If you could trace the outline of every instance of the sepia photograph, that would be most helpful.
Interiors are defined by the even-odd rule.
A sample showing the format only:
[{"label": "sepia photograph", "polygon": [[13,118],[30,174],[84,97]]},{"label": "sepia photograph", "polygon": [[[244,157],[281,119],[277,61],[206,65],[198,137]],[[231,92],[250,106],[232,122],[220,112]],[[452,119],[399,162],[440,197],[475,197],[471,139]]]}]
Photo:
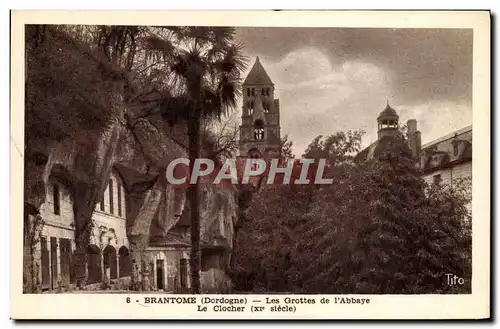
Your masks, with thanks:
[{"label": "sepia photograph", "polygon": [[[334,303],[366,303],[372,295],[473,295],[473,280],[473,232],[478,220],[488,225],[490,218],[472,216],[478,185],[474,173],[473,136],[478,128],[472,112],[489,113],[489,108],[474,108],[475,32],[473,28],[423,27],[357,27],[213,25],[165,24],[25,24],[22,35],[24,102],[19,110],[23,119],[22,180],[22,295],[127,294],[127,302],[144,293],[143,303],[160,303],[167,296],[185,297],[210,294],[223,305],[248,295],[291,295],[306,300],[317,295],[335,295]],[[481,235],[489,235],[489,227],[481,226]]]}]

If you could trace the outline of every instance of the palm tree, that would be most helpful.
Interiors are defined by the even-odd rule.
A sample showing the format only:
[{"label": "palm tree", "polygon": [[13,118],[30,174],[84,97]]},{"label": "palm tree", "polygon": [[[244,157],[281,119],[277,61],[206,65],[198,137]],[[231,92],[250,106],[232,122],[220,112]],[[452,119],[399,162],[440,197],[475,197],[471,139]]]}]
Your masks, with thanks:
[{"label": "palm tree", "polygon": [[[246,60],[242,54],[242,45],[234,41],[235,29],[226,27],[178,27],[169,29],[170,35],[174,38],[167,38],[157,35],[150,36],[147,40],[151,53],[161,54],[163,58],[169,59],[169,66],[170,72],[175,78],[175,85],[166,93],[161,103],[162,112],[167,119],[176,121],[181,120],[187,121],[189,145],[190,172],[192,172],[195,159],[200,157],[201,147],[201,129],[203,121],[208,120],[219,119],[230,110],[235,108],[237,99],[240,95],[240,73],[246,68]],[[190,261],[192,293],[197,294],[201,293],[200,273],[201,267],[200,222],[200,183],[190,184],[187,193],[191,214],[191,250]]]}]

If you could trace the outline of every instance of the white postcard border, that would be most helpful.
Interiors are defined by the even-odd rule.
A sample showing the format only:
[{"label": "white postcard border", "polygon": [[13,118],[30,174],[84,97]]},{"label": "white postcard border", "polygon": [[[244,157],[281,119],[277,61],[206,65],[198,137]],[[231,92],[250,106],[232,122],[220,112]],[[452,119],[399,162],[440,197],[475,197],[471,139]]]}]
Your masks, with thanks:
[{"label": "white postcard border", "polygon": [[[490,314],[490,107],[490,19],[488,11],[421,11],[415,12],[401,11],[281,11],[78,11],[12,11],[11,22],[11,196],[10,240],[11,317],[17,319],[68,319],[72,318],[105,319],[139,318],[144,319],[342,319],[438,319],[487,318]],[[22,241],[23,203],[24,95],[24,24],[77,24],[197,25],[345,27],[438,28],[470,28],[474,30],[473,43],[473,197],[472,205],[473,217],[473,262],[472,295],[328,295],[329,298],[340,297],[370,298],[370,304],[320,304],[319,300],[327,295],[299,295],[317,299],[314,305],[298,304],[295,313],[271,312],[253,313],[249,311],[242,313],[233,312],[209,313],[198,312],[193,304],[170,305],[162,304],[126,303],[126,297],[136,300],[143,300],[145,296],[166,296],[146,294],[22,294],[23,245]],[[288,295],[239,295],[243,298],[264,300],[268,297],[284,299]],[[225,295],[231,299],[235,295]]]}]

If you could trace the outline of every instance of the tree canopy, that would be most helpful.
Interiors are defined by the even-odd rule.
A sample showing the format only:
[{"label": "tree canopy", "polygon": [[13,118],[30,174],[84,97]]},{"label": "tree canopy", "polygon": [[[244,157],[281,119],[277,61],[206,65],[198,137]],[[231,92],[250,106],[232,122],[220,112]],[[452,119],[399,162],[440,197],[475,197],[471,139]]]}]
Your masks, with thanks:
[{"label": "tree canopy", "polygon": [[[234,264],[235,289],[249,289],[249,285],[242,284],[243,278],[255,286],[270,292],[325,293],[447,293],[470,292],[471,266],[471,236],[467,203],[471,201],[467,193],[467,182],[450,186],[426,185],[414,163],[409,149],[404,138],[396,138],[385,144],[374,160],[354,164],[349,154],[360,148],[356,133],[339,133],[325,139],[320,136],[314,140],[306,153],[329,157],[329,161],[344,169],[328,172],[334,180],[332,185],[319,188],[299,186],[273,186],[255,196],[248,213],[248,218],[240,232]],[[466,278],[467,285],[447,285],[448,273]]]}]

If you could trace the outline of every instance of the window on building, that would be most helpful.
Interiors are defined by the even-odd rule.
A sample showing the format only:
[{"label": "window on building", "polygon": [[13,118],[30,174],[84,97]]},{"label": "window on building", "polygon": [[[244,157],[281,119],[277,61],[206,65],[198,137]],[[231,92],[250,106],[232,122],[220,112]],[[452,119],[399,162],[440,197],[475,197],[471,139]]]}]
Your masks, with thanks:
[{"label": "window on building", "polygon": [[255,96],[255,88],[252,88],[251,91],[252,96]]},{"label": "window on building", "polygon": [[249,102],[248,100],[248,115],[251,115],[249,116],[253,115],[253,113],[254,101],[250,100]]},{"label": "window on building", "polygon": [[254,136],[256,140],[263,140],[264,138],[264,129],[262,128],[255,128],[254,131]]},{"label": "window on building", "polygon": [[265,96],[266,94],[266,90],[267,89],[263,88],[261,90],[261,95]]},{"label": "window on building", "polygon": [[59,186],[56,184],[54,184],[53,187],[53,192],[54,210],[54,214],[59,215],[60,215],[60,193]]},{"label": "window on building", "polygon": [[454,143],[453,144],[453,152],[454,156],[457,156],[458,154],[458,143],[456,142]]},{"label": "window on building", "polygon": [[225,226],[225,222],[224,218],[225,219],[223,214],[221,214],[219,220],[219,229],[221,236],[225,236],[226,233],[225,228],[226,228]]},{"label": "window on building", "polygon": [[267,88],[266,91],[266,96],[269,96],[270,94],[270,88]]},{"label": "window on building", "polygon": [[102,197],[101,196],[100,205],[100,210],[104,212],[105,210],[104,195],[104,193]]},{"label": "window on building", "polygon": [[264,138],[264,125],[262,121],[263,120],[256,120],[254,124],[254,139],[259,140],[263,140]]},{"label": "window on building", "polygon": [[247,88],[247,96],[250,96],[250,90],[251,89]]},{"label": "window on building", "polygon": [[113,214],[114,214],[114,210],[113,195],[113,182],[110,178],[109,183],[109,195],[110,209],[110,213]]},{"label": "window on building", "polygon": [[118,214],[121,218],[122,214],[122,193],[121,195],[122,190],[121,185],[118,181],[117,184],[117,196],[118,210]]},{"label": "window on building", "polygon": [[439,185],[442,181],[442,179],[441,174],[437,174],[433,176],[433,183],[437,185]]}]

